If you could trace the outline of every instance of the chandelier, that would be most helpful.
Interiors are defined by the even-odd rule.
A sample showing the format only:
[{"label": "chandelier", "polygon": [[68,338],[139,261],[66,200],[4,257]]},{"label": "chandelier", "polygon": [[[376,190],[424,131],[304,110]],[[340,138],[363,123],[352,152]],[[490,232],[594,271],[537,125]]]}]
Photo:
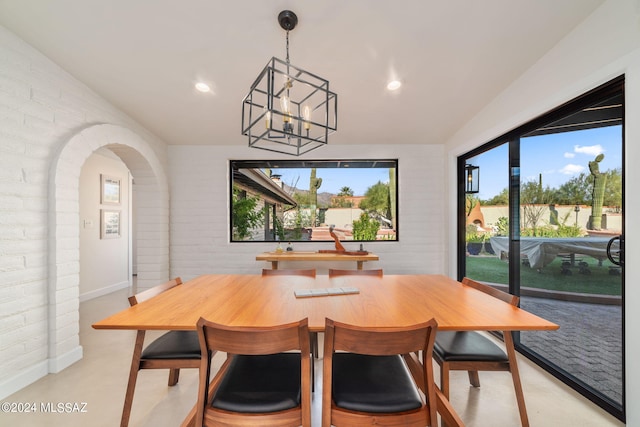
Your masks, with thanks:
[{"label": "chandelier", "polygon": [[298,21],[297,16],[292,11],[284,10],[278,16],[278,22],[286,32],[286,61],[273,57],[259,74],[242,103],[242,134],[248,136],[249,147],[298,156],[328,143],[328,135],[337,130],[337,94],[329,90],[329,81],[289,64],[289,32],[294,29]]}]

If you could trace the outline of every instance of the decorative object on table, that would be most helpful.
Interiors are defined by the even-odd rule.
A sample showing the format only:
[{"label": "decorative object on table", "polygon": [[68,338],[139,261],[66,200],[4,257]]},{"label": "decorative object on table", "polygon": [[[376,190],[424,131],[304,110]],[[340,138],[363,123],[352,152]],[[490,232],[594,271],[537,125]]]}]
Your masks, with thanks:
[{"label": "decorative object on table", "polygon": [[281,246],[281,245],[279,241],[275,250],[276,253],[282,253],[283,251],[282,247]]},{"label": "decorative object on table", "polygon": [[[366,255],[369,253],[366,251],[347,251],[342,245],[338,237],[334,232],[334,226],[332,225],[329,229],[330,234],[333,238],[335,242],[335,250],[319,250],[318,253],[332,253],[348,255]],[[362,249],[362,244],[361,247]]]},{"label": "decorative object on table", "polygon": [[287,252],[291,252],[293,251],[293,247],[291,243],[292,242],[289,242],[287,247],[286,250]]},{"label": "decorative object on table", "polygon": [[286,31],[286,62],[274,57],[268,63],[255,80],[242,102],[242,134],[248,136],[249,147],[298,156],[327,144],[329,135],[337,130],[337,94],[329,90],[329,81],[290,64],[289,57],[289,32],[295,28],[298,22],[297,14],[285,9],[278,16],[279,25]]}]

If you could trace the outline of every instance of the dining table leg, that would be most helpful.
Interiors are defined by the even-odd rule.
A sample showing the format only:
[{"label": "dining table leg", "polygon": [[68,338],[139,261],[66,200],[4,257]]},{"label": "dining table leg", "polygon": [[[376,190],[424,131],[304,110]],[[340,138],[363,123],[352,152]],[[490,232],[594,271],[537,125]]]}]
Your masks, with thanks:
[{"label": "dining table leg", "polygon": [[136,336],[129,377],[121,418],[120,427],[127,427],[129,422],[137,377],[138,372],[140,368],[140,360],[146,331],[142,330],[138,330]]},{"label": "dining table leg", "polygon": [[503,335],[505,347],[507,352],[511,374],[513,381],[522,427],[529,427],[529,423],[520,376],[517,361],[513,336],[513,332],[506,331]]}]

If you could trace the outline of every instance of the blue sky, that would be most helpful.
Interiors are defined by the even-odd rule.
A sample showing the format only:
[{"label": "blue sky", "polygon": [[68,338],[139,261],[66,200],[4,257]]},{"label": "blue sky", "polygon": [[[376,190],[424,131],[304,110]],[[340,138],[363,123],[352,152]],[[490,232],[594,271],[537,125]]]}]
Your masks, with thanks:
[{"label": "blue sky", "polygon": [[[389,173],[387,168],[318,168],[316,171],[316,178],[322,178],[322,184],[317,192],[328,192],[334,194],[339,193],[341,188],[346,186],[351,188],[354,192],[355,197],[364,195],[367,189],[379,181],[385,183],[389,183]],[[309,190],[310,169],[294,169],[278,168],[277,173],[281,175],[284,183],[290,186],[294,186],[302,190]]]},{"label": "blue sky", "polygon": [[[621,167],[622,163],[622,126],[613,126],[600,128],[525,138],[521,139],[521,178],[522,182],[538,181],[539,174],[542,174],[542,182],[544,187],[556,188],[582,172],[589,174],[588,162],[593,160],[600,152],[605,156],[599,166],[600,172]],[[497,148],[470,159],[469,163],[480,167],[479,194],[480,199],[488,199],[498,194],[508,186],[508,148],[506,144]]]},{"label": "blue sky", "polygon": [[[542,174],[543,186],[556,188],[582,172],[589,173],[588,163],[601,153],[606,155],[600,165],[600,172],[621,167],[622,161],[621,126],[614,126],[525,138],[521,139],[521,177],[524,182],[535,180]],[[349,186],[357,197],[364,195],[367,189],[379,181],[385,183],[389,182],[388,169],[348,169],[318,168],[315,174],[323,179],[319,192],[338,193],[343,186]],[[469,163],[480,166],[480,199],[488,199],[500,193],[508,184],[508,148],[506,144],[470,159]],[[285,184],[302,189],[309,189],[310,169],[289,169],[283,168],[277,170]]]}]

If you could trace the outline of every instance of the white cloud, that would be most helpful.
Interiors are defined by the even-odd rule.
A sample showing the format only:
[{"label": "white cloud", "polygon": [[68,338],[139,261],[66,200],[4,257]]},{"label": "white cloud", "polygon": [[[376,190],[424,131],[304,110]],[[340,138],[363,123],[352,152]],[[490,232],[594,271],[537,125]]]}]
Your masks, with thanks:
[{"label": "white cloud", "polygon": [[567,175],[576,175],[582,172],[585,168],[584,166],[572,164],[566,164],[561,170],[560,168],[560,173]]},{"label": "white cloud", "polygon": [[575,153],[567,152],[564,153],[564,158],[573,158],[575,157]]},{"label": "white cloud", "polygon": [[595,144],[597,145],[587,146],[574,145],[574,152],[577,153],[585,154],[589,155],[596,156],[604,152],[605,151],[603,147],[599,144]]}]

